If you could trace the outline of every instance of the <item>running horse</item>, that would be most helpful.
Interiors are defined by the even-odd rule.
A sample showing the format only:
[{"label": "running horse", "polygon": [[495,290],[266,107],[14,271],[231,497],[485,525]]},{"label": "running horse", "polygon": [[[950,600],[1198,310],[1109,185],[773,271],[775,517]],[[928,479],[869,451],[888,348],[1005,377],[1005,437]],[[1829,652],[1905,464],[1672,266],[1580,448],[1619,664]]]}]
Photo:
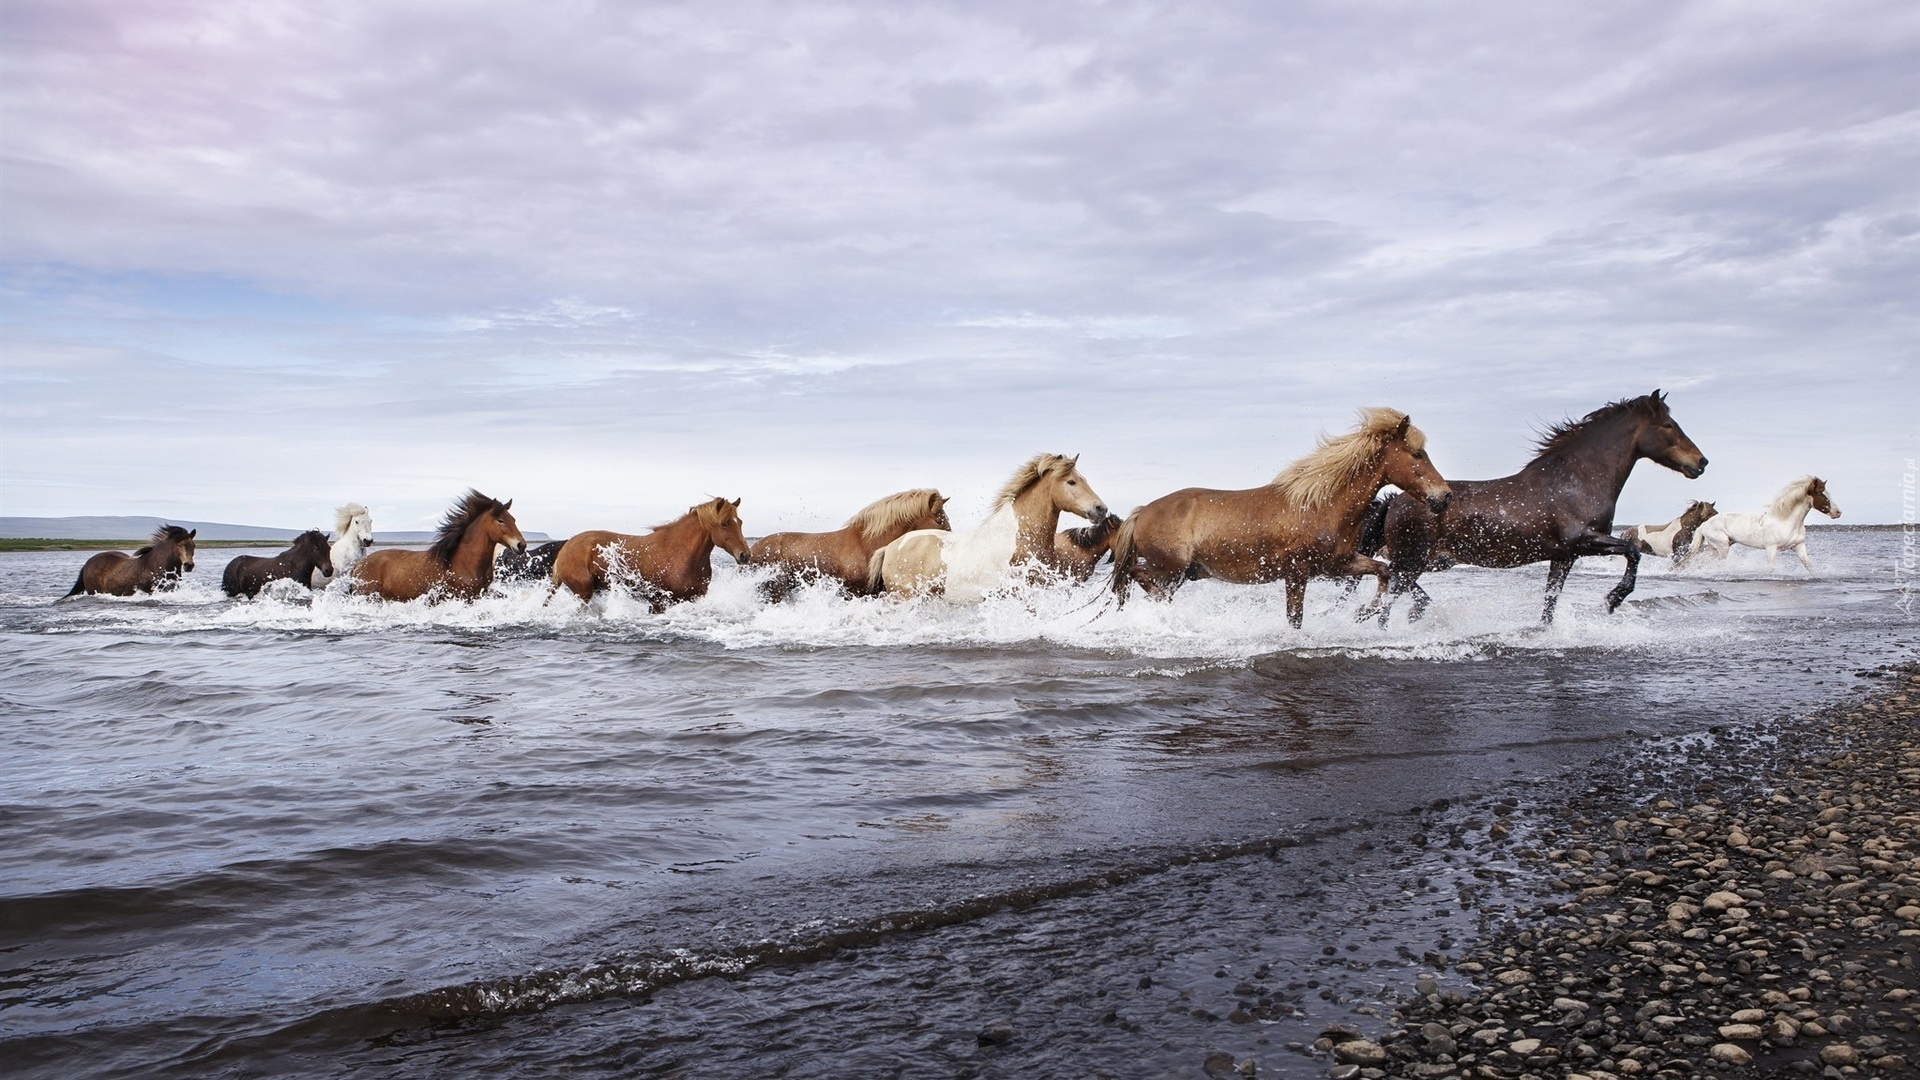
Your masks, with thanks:
[{"label": "running horse", "polygon": [[305,584],[316,578],[329,579],[334,571],[329,544],[324,533],[317,530],[309,530],[297,536],[288,550],[275,557],[237,556],[228,563],[223,573],[222,588],[227,596],[253,598],[270,581],[285,579]]},{"label": "running horse", "polygon": [[1171,493],[1132,512],[1113,541],[1112,590],[1123,605],[1130,586],[1138,583],[1149,596],[1168,600],[1185,581],[1211,577],[1243,585],[1285,581],[1288,620],[1297,629],[1303,624],[1305,587],[1313,576],[1374,576],[1379,584],[1369,612],[1378,605],[1387,588],[1388,567],[1360,553],[1361,530],[1371,502],[1384,485],[1395,484],[1436,514],[1446,509],[1452,490],[1427,456],[1425,436],[1402,411],[1379,407],[1360,409],[1360,423],[1351,433],[1321,438],[1315,451],[1288,466],[1265,486],[1238,490],[1191,488]]},{"label": "running horse", "polygon": [[474,599],[493,583],[495,544],[524,551],[525,541],[510,510],[512,499],[503,503],[470,489],[446,513],[434,539],[425,550],[386,549],[366,555],[348,574],[353,593],[404,602],[424,597]]},{"label": "running horse", "polygon": [[1077,469],[1077,459],[1043,452],[1020,466],[997,494],[991,514],[982,525],[967,533],[916,529],[880,548],[872,557],[867,578],[871,593],[941,595],[955,602],[979,602],[993,588],[1008,582],[1011,569],[1027,565],[1044,572],[1050,564],[1059,515],[1065,511],[1095,522],[1106,519],[1109,509]]},{"label": "running horse", "polygon": [[566,541],[555,556],[552,572],[554,585],[566,587],[584,602],[614,582],[632,583],[635,593],[645,598],[654,614],[662,613],[668,604],[696,599],[708,591],[713,572],[712,553],[717,545],[741,564],[751,559],[738,509],[741,501],[717,498],[691,507],[684,515],[641,536],[602,530],[583,532]]},{"label": "running horse", "polygon": [[1691,552],[1709,550],[1723,559],[1736,544],[1765,550],[1769,569],[1774,566],[1778,551],[1793,550],[1806,570],[1812,571],[1814,567],[1806,548],[1805,517],[1814,509],[1831,519],[1838,520],[1842,512],[1831,500],[1823,480],[1814,476],[1803,476],[1787,484],[1766,509],[1758,513],[1731,513],[1714,517],[1697,531],[1692,541]]},{"label": "running horse", "polygon": [[1619,535],[1621,539],[1635,544],[1643,555],[1650,554],[1670,558],[1675,569],[1682,567],[1691,555],[1690,546],[1696,531],[1703,522],[1715,516],[1717,509],[1714,503],[1696,500],[1692,502],[1681,515],[1662,525],[1636,525],[1623,530]]},{"label": "running horse", "polygon": [[130,596],[138,592],[169,591],[177,585],[182,573],[193,572],[197,529],[190,530],[164,523],[152,535],[152,542],[130,554],[114,551],[97,553],[86,561],[70,591],[63,598],[85,593]]},{"label": "running horse", "polygon": [[1611,535],[1616,502],[1636,462],[1644,457],[1692,479],[1702,474],[1708,460],[1674,421],[1663,393],[1656,390],[1645,396],[1608,403],[1581,419],[1553,425],[1541,439],[1536,456],[1517,474],[1485,481],[1453,481],[1454,500],[1443,515],[1405,492],[1375,503],[1361,550],[1369,554],[1384,550],[1391,561],[1389,596],[1379,615],[1384,623],[1397,596],[1410,591],[1415,595],[1409,619],[1419,619],[1432,599],[1417,583],[1422,573],[1461,564],[1508,569],[1545,560],[1549,565],[1541,622],[1551,624],[1558,597],[1576,558],[1583,556],[1624,556],[1625,576],[1606,596],[1606,609],[1613,612],[1635,586],[1640,552],[1635,544]]},{"label": "running horse", "polygon": [[913,530],[951,530],[952,526],[944,508],[948,500],[935,489],[913,489],[880,498],[857,512],[838,530],[818,533],[784,532],[770,534],[751,545],[751,559],[754,565],[771,565],[775,574],[762,585],[762,592],[769,600],[782,601],[804,580],[833,579],[849,591],[861,595],[869,591],[869,572],[873,554],[890,542]]},{"label": "running horse", "polygon": [[307,583],[315,590],[325,588],[334,577],[348,574],[353,566],[364,556],[366,548],[374,543],[370,514],[364,506],[356,502],[350,502],[336,509],[335,540],[330,549],[331,570],[323,571],[316,569]]}]

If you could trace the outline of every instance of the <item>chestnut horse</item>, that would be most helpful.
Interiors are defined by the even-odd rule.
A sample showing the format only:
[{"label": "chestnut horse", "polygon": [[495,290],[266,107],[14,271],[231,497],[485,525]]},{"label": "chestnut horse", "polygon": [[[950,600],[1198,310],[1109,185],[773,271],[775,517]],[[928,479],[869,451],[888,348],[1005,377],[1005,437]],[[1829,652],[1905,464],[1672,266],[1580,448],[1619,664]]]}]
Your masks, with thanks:
[{"label": "chestnut horse", "polygon": [[823,578],[838,580],[846,589],[861,594],[869,592],[869,566],[875,551],[908,532],[918,530],[952,530],[944,507],[949,500],[933,489],[913,489],[880,498],[855,514],[839,530],[819,533],[783,532],[770,534],[751,545],[752,564],[774,566],[775,573],[761,588],[769,600],[782,601],[802,581]]},{"label": "chestnut horse", "polygon": [[526,545],[510,509],[512,500],[501,502],[470,489],[447,512],[434,539],[426,550],[387,549],[367,554],[348,574],[353,593],[404,602],[425,596],[473,599],[491,586],[494,574],[494,551],[497,544],[524,551]]},{"label": "chestnut horse", "polygon": [[151,544],[141,547],[130,555],[122,552],[100,552],[86,561],[67,597],[84,593],[129,596],[139,592],[167,591],[177,586],[181,573],[194,571],[196,529],[190,530],[164,523],[154,532]]},{"label": "chestnut horse", "polygon": [[222,590],[230,597],[254,597],[269,582],[280,579],[289,579],[305,585],[317,575],[330,578],[334,571],[328,540],[320,530],[310,530],[299,535],[287,551],[273,557],[237,556],[228,563],[223,573]]},{"label": "chestnut horse", "polygon": [[1691,555],[1690,546],[1696,530],[1706,520],[1716,515],[1717,509],[1714,503],[1695,500],[1680,515],[1663,525],[1634,525],[1619,533],[1620,538],[1636,545],[1643,555],[1649,554],[1671,558],[1674,569],[1681,568]]},{"label": "chestnut horse", "polygon": [[1692,553],[1706,549],[1723,559],[1735,544],[1764,549],[1769,569],[1773,567],[1779,550],[1793,550],[1807,571],[1815,569],[1806,549],[1805,519],[1809,511],[1818,511],[1831,519],[1840,519],[1841,511],[1832,501],[1823,480],[1814,476],[1803,476],[1787,484],[1766,509],[1758,513],[1731,513],[1715,517],[1697,531],[1690,547]]},{"label": "chestnut horse", "polygon": [[994,511],[981,526],[968,533],[921,529],[903,535],[874,553],[868,575],[869,590],[899,595],[938,594],[959,602],[980,602],[990,589],[1007,581],[1010,568],[1029,563],[1043,570],[1050,564],[1059,515],[1064,510],[1094,522],[1106,519],[1109,509],[1077,470],[1077,459],[1043,452],[1022,465],[1003,486],[994,503]]},{"label": "chestnut horse", "polygon": [[1541,440],[1537,456],[1515,475],[1484,481],[1454,481],[1454,503],[1443,516],[1405,493],[1377,502],[1368,522],[1366,553],[1385,549],[1392,564],[1388,602],[1380,614],[1384,623],[1395,597],[1411,590],[1415,596],[1409,619],[1418,619],[1432,598],[1417,584],[1420,574],[1462,563],[1493,568],[1512,568],[1544,560],[1550,561],[1541,622],[1551,623],[1557,600],[1575,560],[1582,556],[1624,556],[1626,575],[1606,596],[1606,609],[1611,613],[1636,585],[1639,547],[1611,534],[1617,499],[1636,462],[1644,457],[1693,479],[1702,474],[1708,460],[1672,419],[1665,397],[1657,389],[1649,395],[1607,404],[1579,420],[1554,425]]},{"label": "chestnut horse", "polygon": [[1374,576],[1378,582],[1374,604],[1386,590],[1388,567],[1358,552],[1362,527],[1370,502],[1383,486],[1395,484],[1439,511],[1446,507],[1451,489],[1427,457],[1424,434],[1399,410],[1375,407],[1360,410],[1361,422],[1350,434],[1321,438],[1315,451],[1288,466],[1267,485],[1246,490],[1183,489],[1149,503],[1130,514],[1114,540],[1113,591],[1123,604],[1130,584],[1139,583],[1148,595],[1168,600],[1185,581],[1211,577],[1243,585],[1285,581],[1288,620],[1296,629],[1302,625],[1306,582],[1313,576]]},{"label": "chestnut horse", "polygon": [[552,580],[586,601],[613,582],[631,583],[636,594],[645,598],[656,615],[670,603],[692,600],[706,594],[712,577],[712,551],[717,545],[743,564],[751,561],[736,500],[717,498],[690,508],[683,516],[642,536],[591,530],[568,539],[553,560]]},{"label": "chestnut horse", "polygon": [[1123,520],[1110,513],[1103,520],[1091,525],[1059,531],[1054,538],[1050,568],[1068,581],[1075,584],[1086,582],[1091,578],[1098,563],[1111,549],[1113,539]]}]

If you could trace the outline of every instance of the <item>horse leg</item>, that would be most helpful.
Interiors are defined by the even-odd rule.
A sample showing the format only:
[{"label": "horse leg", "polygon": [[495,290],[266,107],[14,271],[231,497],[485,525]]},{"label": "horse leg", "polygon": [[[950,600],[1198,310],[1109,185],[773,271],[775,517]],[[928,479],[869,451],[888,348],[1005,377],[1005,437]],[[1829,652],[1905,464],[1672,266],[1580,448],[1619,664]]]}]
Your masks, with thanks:
[{"label": "horse leg", "polygon": [[1606,608],[1609,613],[1613,612],[1635,588],[1637,583],[1637,568],[1642,554],[1634,545],[1627,545],[1620,553],[1626,559],[1626,567],[1621,581],[1606,594]]},{"label": "horse leg", "polygon": [[1541,621],[1543,625],[1551,625],[1557,601],[1574,562],[1574,557],[1565,557],[1550,561]]},{"label": "horse leg", "polygon": [[1770,544],[1765,547],[1766,563],[1769,570],[1774,569],[1779,549],[1776,545]]},{"label": "horse leg", "polygon": [[1813,563],[1810,558],[1804,540],[1794,546],[1794,550],[1805,570],[1809,572],[1813,572],[1815,568]]},{"label": "horse leg", "polygon": [[1304,598],[1306,583],[1304,578],[1290,578],[1286,579],[1286,603],[1288,620],[1293,629],[1301,629],[1303,625],[1304,607]]},{"label": "horse leg", "polygon": [[1355,554],[1343,572],[1353,575],[1345,582],[1344,593],[1348,598],[1356,591],[1363,577],[1371,575],[1376,578],[1377,585],[1375,593],[1355,615],[1355,622],[1362,622],[1381,613],[1382,603],[1388,592],[1389,569],[1385,563],[1363,555]]}]

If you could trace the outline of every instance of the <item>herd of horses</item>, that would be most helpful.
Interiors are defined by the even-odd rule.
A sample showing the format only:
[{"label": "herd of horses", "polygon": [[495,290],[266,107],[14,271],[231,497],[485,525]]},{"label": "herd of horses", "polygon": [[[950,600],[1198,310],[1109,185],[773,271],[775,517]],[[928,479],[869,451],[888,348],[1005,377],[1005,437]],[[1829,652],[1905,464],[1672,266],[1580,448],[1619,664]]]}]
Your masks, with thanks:
[{"label": "herd of horses", "polygon": [[[878,499],[834,532],[778,532],[748,544],[737,499],[713,498],[641,536],[596,530],[529,550],[507,502],[470,490],[451,507],[427,548],[370,551],[371,517],[359,503],[339,508],[333,541],[311,529],[275,558],[239,556],[227,565],[221,585],[228,595],[250,597],[282,578],[317,589],[343,579],[350,593],[389,600],[474,599],[501,579],[543,580],[585,601],[612,587],[626,588],[657,612],[707,593],[716,546],[742,564],[771,568],[760,588],[774,602],[810,581],[829,581],[853,595],[936,596],[972,603],[1012,583],[1085,582],[1110,555],[1110,591],[1120,605],[1136,585],[1151,598],[1168,599],[1187,581],[1210,578],[1244,584],[1284,582],[1289,622],[1302,625],[1306,584],[1312,578],[1376,579],[1376,590],[1357,615],[1387,623],[1397,598],[1412,593],[1409,620],[1419,620],[1431,602],[1421,575],[1462,564],[1499,568],[1548,563],[1542,622],[1548,622],[1576,558],[1620,555],[1626,573],[1605,597],[1610,612],[1632,592],[1643,554],[1683,560],[1704,550],[1723,558],[1735,544],[1765,549],[1770,567],[1780,550],[1793,550],[1809,570],[1804,521],[1809,511],[1841,516],[1818,477],[1795,479],[1760,513],[1719,515],[1711,503],[1695,502],[1671,522],[1613,532],[1615,505],[1636,462],[1645,458],[1691,479],[1702,475],[1708,460],[1675,422],[1659,390],[1551,427],[1520,472],[1493,480],[1449,481],[1432,465],[1423,433],[1398,409],[1364,408],[1354,431],[1328,438],[1261,487],[1233,490],[1187,487],[1117,517],[1080,472],[1077,458],[1040,453],[1020,466],[1000,490],[984,523],[969,531],[954,530],[938,490],[917,488]],[[135,553],[104,552],[88,559],[70,593],[128,594],[170,587],[194,567],[194,532],[167,524]],[[1084,528],[1058,529],[1063,512],[1089,521]]]}]

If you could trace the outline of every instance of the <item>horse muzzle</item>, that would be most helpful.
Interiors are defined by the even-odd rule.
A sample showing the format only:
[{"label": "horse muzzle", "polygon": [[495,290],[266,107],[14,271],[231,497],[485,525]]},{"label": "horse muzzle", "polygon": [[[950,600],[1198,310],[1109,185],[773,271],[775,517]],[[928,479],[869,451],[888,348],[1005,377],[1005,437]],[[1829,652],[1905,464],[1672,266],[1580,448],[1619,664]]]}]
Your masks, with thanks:
[{"label": "horse muzzle", "polygon": [[1437,515],[1444,512],[1450,504],[1451,491],[1437,496],[1429,496],[1426,501],[1431,512]]},{"label": "horse muzzle", "polygon": [[1111,516],[1109,508],[1104,504],[1097,504],[1088,512],[1082,515],[1089,522],[1095,524],[1103,523]]}]

